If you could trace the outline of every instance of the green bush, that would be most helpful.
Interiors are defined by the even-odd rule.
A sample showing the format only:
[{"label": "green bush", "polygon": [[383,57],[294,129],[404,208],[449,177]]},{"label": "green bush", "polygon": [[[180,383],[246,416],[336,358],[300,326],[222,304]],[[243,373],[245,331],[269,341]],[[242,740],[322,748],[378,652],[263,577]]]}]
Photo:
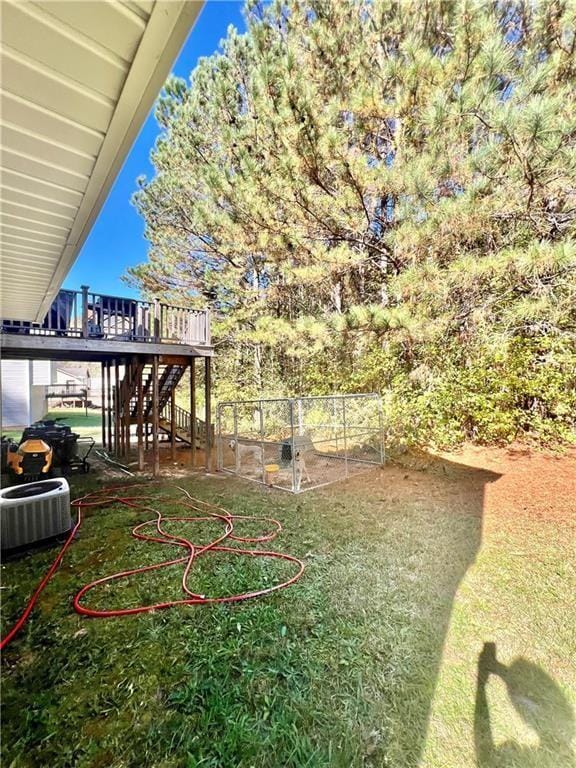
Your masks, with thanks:
[{"label": "green bush", "polygon": [[429,443],[447,447],[469,440],[481,443],[507,443],[520,438],[526,438],[542,443],[575,442],[576,388],[576,369],[572,350],[566,345],[551,339],[510,341],[505,350],[476,349],[466,357],[458,347],[436,352],[433,365],[413,368],[410,373],[402,373],[393,379],[390,396],[385,398],[387,420],[392,434],[410,443],[424,444]]}]

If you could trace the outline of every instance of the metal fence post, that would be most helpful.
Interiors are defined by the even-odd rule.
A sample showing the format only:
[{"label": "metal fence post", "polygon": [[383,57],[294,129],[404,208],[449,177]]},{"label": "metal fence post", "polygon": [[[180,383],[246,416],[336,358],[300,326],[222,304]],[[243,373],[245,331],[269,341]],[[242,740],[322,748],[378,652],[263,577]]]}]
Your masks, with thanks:
[{"label": "metal fence post", "polygon": [[266,464],[265,457],[265,439],[264,422],[264,418],[263,405],[262,400],[259,400],[258,403],[260,418],[260,431],[262,458],[262,479],[263,483],[266,483],[266,473],[265,468]]},{"label": "metal fence post", "polygon": [[235,466],[234,470],[236,474],[240,474],[240,463],[239,459],[240,455],[238,443],[238,426],[237,409],[237,405],[235,402],[234,407],[233,416],[234,438],[234,444],[235,462]]},{"label": "metal fence post", "polygon": [[222,440],[221,417],[221,404],[217,405],[216,422],[216,428],[217,432],[216,437],[217,459],[217,470],[220,471],[223,469]]},{"label": "metal fence post", "polygon": [[378,407],[379,427],[379,431],[380,453],[381,465],[385,465],[385,454],[384,435],[383,414],[382,401],[380,397],[377,400]]},{"label": "metal fence post", "polygon": [[345,478],[348,479],[348,457],[347,434],[346,409],[346,400],[344,396],[342,399],[342,416],[343,430],[344,450],[345,472]]},{"label": "metal fence post", "polygon": [[295,446],[294,423],[294,400],[289,400],[290,434],[290,452],[292,468],[292,491],[296,493],[300,490],[297,486],[297,477],[295,455]]},{"label": "metal fence post", "polygon": [[339,452],[339,433],[337,413],[337,400],[334,396],[332,404],[332,411],[333,427],[335,438],[336,450],[336,454],[340,453]]}]

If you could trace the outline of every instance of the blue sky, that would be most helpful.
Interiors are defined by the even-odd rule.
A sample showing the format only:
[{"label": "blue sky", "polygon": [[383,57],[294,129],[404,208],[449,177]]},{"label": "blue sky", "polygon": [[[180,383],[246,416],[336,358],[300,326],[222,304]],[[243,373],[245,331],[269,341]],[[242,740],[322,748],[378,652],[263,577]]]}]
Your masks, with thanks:
[{"label": "blue sky", "polygon": [[[144,230],[143,221],[129,201],[136,188],[135,179],[144,173],[148,178],[154,173],[148,157],[160,130],[151,112],[125,162],[92,230],[64,284],[66,288],[77,289],[84,283],[96,292],[135,297],[138,293],[120,280],[128,267],[146,260],[147,244],[143,234]],[[245,27],[241,11],[243,6],[242,0],[209,0],[204,7],[181,52],[172,69],[174,73],[187,79],[200,57],[212,54],[218,47],[219,41],[226,36],[226,31],[230,23],[243,32]]]}]

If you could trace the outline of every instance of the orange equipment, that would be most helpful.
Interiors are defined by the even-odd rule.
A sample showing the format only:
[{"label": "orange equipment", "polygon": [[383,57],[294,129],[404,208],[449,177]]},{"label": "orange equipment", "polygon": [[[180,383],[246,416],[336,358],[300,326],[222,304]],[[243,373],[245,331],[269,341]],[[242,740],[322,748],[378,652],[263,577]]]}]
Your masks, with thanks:
[{"label": "orange equipment", "polygon": [[20,480],[25,480],[29,481],[42,479],[48,477],[52,465],[53,453],[52,447],[42,440],[37,438],[32,438],[22,442],[18,447],[14,444],[8,447],[7,456],[7,464],[9,472],[15,476]]}]

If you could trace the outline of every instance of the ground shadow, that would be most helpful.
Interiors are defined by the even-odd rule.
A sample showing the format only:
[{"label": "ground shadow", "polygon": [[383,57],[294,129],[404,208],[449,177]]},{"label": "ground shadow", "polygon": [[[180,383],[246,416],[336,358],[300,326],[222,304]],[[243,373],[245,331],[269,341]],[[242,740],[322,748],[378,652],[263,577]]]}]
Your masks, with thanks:
[{"label": "ground shadow", "polygon": [[[508,666],[497,661],[495,643],[487,642],[478,659],[477,686],[474,720],[474,732],[477,764],[479,768],[560,768],[574,765],[574,755],[570,746],[575,730],[574,714],[569,703],[559,687],[551,677],[538,666],[522,657],[517,658]],[[537,734],[539,741],[537,746],[525,746],[509,740],[497,745],[492,731],[486,687],[491,674],[500,677],[506,686],[510,703],[528,726]]]},{"label": "ground shadow", "polygon": [[[377,472],[349,482],[352,493],[362,492],[371,503],[361,506],[369,529],[371,515],[378,516],[379,536],[373,552],[363,553],[369,568],[379,572],[375,584],[364,576],[364,588],[371,612],[381,617],[380,625],[392,629],[375,637],[372,645],[381,660],[379,668],[387,694],[377,693],[382,714],[378,726],[381,736],[379,747],[370,754],[369,764],[373,766],[389,765],[415,768],[421,764],[427,737],[429,721],[454,601],[462,580],[475,561],[482,542],[483,513],[487,486],[502,477],[499,473],[473,467],[422,452],[418,454],[408,454],[387,465],[378,478]],[[364,610],[363,598],[356,593],[357,611]]]}]

